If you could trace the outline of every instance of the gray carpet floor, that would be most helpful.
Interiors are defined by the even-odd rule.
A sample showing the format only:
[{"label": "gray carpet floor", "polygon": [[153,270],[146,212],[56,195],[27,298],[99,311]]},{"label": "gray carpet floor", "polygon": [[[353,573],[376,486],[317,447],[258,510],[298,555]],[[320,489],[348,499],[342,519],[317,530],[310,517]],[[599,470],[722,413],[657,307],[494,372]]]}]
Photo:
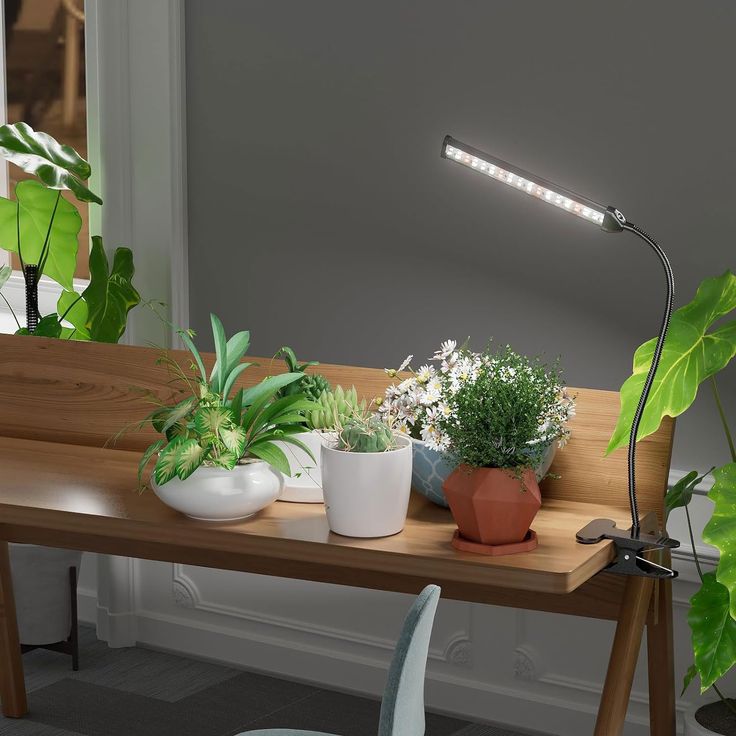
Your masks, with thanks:
[{"label": "gray carpet floor", "polygon": [[[142,648],[112,649],[96,639],[93,627],[80,627],[81,669],[72,673],[69,658],[39,649],[24,656],[30,715],[22,719],[6,719],[0,716],[0,736],[228,736],[249,730],[269,728],[289,728],[313,730],[348,736],[376,736],[380,704],[374,700]],[[428,713],[426,736],[522,736],[507,730]]]}]

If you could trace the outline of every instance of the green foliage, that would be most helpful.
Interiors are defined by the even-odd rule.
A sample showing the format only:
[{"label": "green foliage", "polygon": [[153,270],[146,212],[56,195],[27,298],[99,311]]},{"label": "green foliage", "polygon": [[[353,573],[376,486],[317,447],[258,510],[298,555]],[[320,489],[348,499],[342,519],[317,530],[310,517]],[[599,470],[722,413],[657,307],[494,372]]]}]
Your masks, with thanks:
[{"label": "green foliage", "polygon": [[395,435],[389,426],[383,422],[379,416],[374,415],[369,417],[354,417],[349,419],[338,433],[337,448],[346,451],[360,453],[368,453],[385,452],[396,448]]},{"label": "green foliage", "polygon": [[[729,611],[729,590],[717,581],[715,573],[709,572],[704,575],[701,588],[691,599],[691,606],[687,616],[692,633],[692,640],[694,655],[694,663],[701,682],[701,692],[704,692],[726,674],[736,662],[736,623]],[[686,687],[692,678],[685,682]]]},{"label": "green foliage", "polygon": [[[693,550],[702,582],[701,588],[692,598],[688,620],[691,628],[694,663],[684,678],[685,689],[696,676],[700,678],[702,692],[712,686],[736,664],[736,451],[724,408],[721,403],[716,384],[716,375],[726,368],[736,353],[736,320],[724,321],[736,310],[736,275],[728,270],[720,276],[706,279],[700,285],[692,301],[674,312],[660,363],[639,431],[638,440],[657,430],[665,416],[679,416],[691,406],[702,383],[709,379],[732,461],[712,471],[715,481],[709,496],[714,503],[714,512],[703,532],[703,540],[719,548],[720,558],[715,571],[703,574],[693,540]],[[621,412],[608,448],[610,452],[628,443],[634,413],[645,377],[649,369],[656,340],[651,339],[638,348],[634,356],[634,371],[621,388]],[[669,490],[664,500],[667,515],[677,508],[687,509],[695,488],[707,474],[691,471]],[[688,512],[687,517],[691,539],[694,539]]]},{"label": "green foliage", "polygon": [[23,180],[15,186],[16,201],[0,198],[0,242],[6,250],[18,253],[23,263],[38,264],[40,272],[55,280],[66,289],[72,290],[78,245],[78,236],[82,225],[82,221],[77,209],[57,192],[48,189],[35,180]]},{"label": "green foliage", "polygon": [[717,469],[713,473],[715,482],[708,496],[714,503],[713,515],[703,530],[703,541],[720,549],[720,558],[716,571],[717,581],[726,588],[730,599],[730,614],[736,620],[736,461]]},{"label": "green foliage", "polygon": [[284,346],[278,351],[277,356],[283,357],[287,367],[287,371],[291,373],[297,372],[303,374],[301,380],[293,383],[283,388],[279,393],[281,397],[298,393],[303,393],[310,399],[316,401],[322,392],[330,390],[330,383],[322,374],[306,373],[307,368],[319,365],[318,361],[300,362],[298,361],[294,352],[290,347]]},{"label": "green foliage", "polygon": [[292,474],[286,454],[275,443],[279,441],[299,447],[313,459],[311,451],[295,436],[306,431],[304,416],[316,406],[300,392],[280,397],[281,390],[303,378],[302,372],[292,372],[267,378],[254,386],[233,392],[236,379],[252,364],[242,361],[251,341],[248,331],[238,332],[228,340],[220,319],[213,313],[211,323],[216,352],[216,362],[208,375],[202,358],[192,339],[193,333],[181,330],[179,334],[192,356],[192,371],[186,371],[168,355],[159,359],[169,367],[177,381],[185,385],[191,395],[172,406],[160,406],[149,415],[148,419],[156,430],[166,437],[149,446],[141,460],[141,475],[150,461],[156,458],[153,477],[160,486],[175,477],[184,480],[202,465],[233,469],[243,457],[263,459],[285,474]]},{"label": "green foliage", "polygon": [[558,409],[560,393],[560,376],[558,370],[549,368],[537,359],[531,360],[514,352],[509,346],[494,355],[485,354],[477,366],[477,377],[462,384],[456,393],[448,399],[448,415],[438,421],[438,425],[449,439],[452,454],[461,462],[474,467],[483,467],[517,469],[535,467],[547,445],[534,444],[539,439],[541,418],[551,415]]},{"label": "green foliage", "polygon": [[27,123],[19,123],[0,126],[0,156],[16,165],[24,171],[36,175],[47,188],[57,190],[67,189],[72,191],[79,201],[102,204],[102,200],[82,183],[91,176],[91,167],[75,150],[68,146],[60,144],[48,134],[34,131]]},{"label": "green foliage", "polygon": [[[703,381],[723,369],[736,353],[736,319],[712,329],[713,325],[732,313],[736,306],[736,275],[729,270],[720,276],[706,279],[701,283],[693,300],[674,312],[659,366],[640,425],[638,439],[648,436],[658,429],[664,416],[677,417],[690,407],[696,397],[698,388]],[[621,387],[621,410],[615,430],[608,447],[608,452],[627,445],[635,411],[652,359],[656,339],[651,339],[639,347],[634,354],[633,373]]]},{"label": "green foliage", "polygon": [[316,402],[316,408],[307,414],[307,422],[310,429],[323,430],[333,430],[342,426],[352,417],[365,415],[367,408],[366,400],[359,401],[355,387],[345,391],[342,386],[338,385],[333,392],[328,390],[321,392]]}]

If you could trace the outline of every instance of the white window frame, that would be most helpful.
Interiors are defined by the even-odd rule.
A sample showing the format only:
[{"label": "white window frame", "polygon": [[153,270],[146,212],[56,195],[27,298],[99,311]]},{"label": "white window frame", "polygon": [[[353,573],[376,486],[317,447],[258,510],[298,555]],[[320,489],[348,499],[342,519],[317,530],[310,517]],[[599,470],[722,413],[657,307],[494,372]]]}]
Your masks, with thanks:
[{"label": "white window frame", "polygon": [[[164,302],[163,316],[176,325],[188,326],[188,302],[185,109],[184,0],[85,0],[85,20],[88,135],[88,156],[94,172],[90,186],[103,197],[104,207],[90,205],[90,233],[102,234],[108,254],[121,244],[133,249],[136,271],[135,284],[144,299]],[[142,307],[131,312],[125,339],[128,343],[170,345],[174,336],[150,310]],[[21,273],[14,274],[2,292],[24,314],[24,291]],[[41,313],[54,310],[59,287],[51,279],[40,288]],[[4,32],[0,32],[0,81],[5,99],[5,63]],[[0,166],[0,194],[8,193],[7,168]],[[7,112],[3,103],[0,118],[4,124]],[[75,280],[75,287],[84,288],[85,280]],[[3,250],[0,265],[8,260]]]}]

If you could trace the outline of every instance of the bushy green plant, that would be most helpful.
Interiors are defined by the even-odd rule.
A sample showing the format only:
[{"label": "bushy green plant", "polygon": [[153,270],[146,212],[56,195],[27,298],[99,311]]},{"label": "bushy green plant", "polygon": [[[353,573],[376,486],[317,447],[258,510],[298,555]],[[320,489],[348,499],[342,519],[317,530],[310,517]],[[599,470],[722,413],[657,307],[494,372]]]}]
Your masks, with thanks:
[{"label": "bushy green plant", "polygon": [[[702,384],[707,382],[711,389],[730,461],[705,473],[693,469],[668,491],[665,501],[667,515],[677,508],[684,507],[690,531],[690,539],[694,540],[688,509],[695,488],[706,475],[712,473],[715,481],[709,495],[714,504],[713,515],[703,531],[703,540],[719,549],[720,559],[714,571],[703,572],[694,543],[693,552],[702,586],[691,600],[688,621],[691,629],[694,663],[686,674],[684,686],[688,686],[695,677],[699,677],[702,693],[712,687],[721,696],[717,683],[736,663],[736,447],[716,381],[716,375],[727,367],[736,354],[736,319],[725,320],[733,315],[736,308],[736,275],[729,270],[720,276],[706,279],[700,285],[692,301],[674,312],[658,369],[640,426],[637,441],[658,430],[664,416],[678,417],[692,405]],[[621,387],[621,409],[617,425],[608,447],[609,452],[627,446],[634,414],[643,383],[651,363],[656,339],[651,339],[639,347],[634,354],[633,373]],[[733,721],[736,726],[736,703],[726,701],[733,714]]]},{"label": "bushy green plant", "polygon": [[[111,270],[100,237],[95,235],[89,258],[90,284],[80,296],[72,289],[82,220],[75,206],[61,195],[63,190],[70,190],[80,202],[102,204],[102,200],[85,185],[91,174],[91,166],[71,147],[60,144],[48,134],[35,131],[24,122],[0,126],[0,156],[39,179],[19,181],[15,188],[15,200],[0,197],[0,246],[18,255],[28,293],[33,293],[41,277],[46,276],[58,282],[63,289],[57,305],[57,312],[41,316],[32,302],[28,307],[36,314],[38,325],[33,334],[47,337],[117,343],[125,330],[128,312],[141,301],[132,283],[134,270],[132,252],[127,248],[119,248],[115,251]],[[17,334],[31,334],[27,328],[23,328],[4,296],[0,293],[18,324]],[[0,269],[0,289],[12,273],[8,266]],[[73,327],[65,327],[62,322],[69,322]]]},{"label": "bushy green plant", "polygon": [[298,372],[303,374],[301,379],[285,387],[279,392],[279,396],[282,397],[299,393],[303,393],[308,398],[316,401],[323,391],[329,391],[331,387],[329,382],[322,374],[316,373],[306,373],[307,368],[319,365],[318,361],[299,362],[294,352],[290,347],[284,346],[278,351],[277,355],[284,358],[288,372]]},{"label": "bushy green plant", "polygon": [[315,408],[307,414],[307,423],[310,429],[321,430],[333,430],[344,425],[351,417],[365,415],[367,408],[366,400],[359,401],[355,387],[346,391],[339,384],[334,391],[327,390],[322,392],[317,399]]},{"label": "bushy green plant", "polygon": [[252,363],[241,362],[249,347],[250,335],[248,331],[238,332],[227,341],[222,323],[216,315],[211,314],[211,322],[216,352],[216,361],[209,375],[189,331],[180,330],[179,334],[192,356],[192,373],[188,372],[166,354],[159,361],[167,365],[190,394],[173,406],[159,406],[147,419],[164,437],[153,443],[146,449],[139,465],[139,484],[149,462],[156,456],[153,478],[160,486],[176,476],[183,481],[202,465],[233,469],[244,457],[259,458],[269,463],[284,474],[291,475],[289,462],[283,450],[275,443],[279,441],[299,447],[314,460],[310,450],[295,436],[306,431],[304,413],[312,410],[315,404],[300,393],[278,398],[279,390],[303,378],[301,372],[292,372],[269,377],[249,388],[233,391],[236,380]]},{"label": "bushy green plant", "polygon": [[336,447],[341,450],[359,453],[368,453],[385,452],[396,448],[396,440],[392,429],[377,415],[370,416],[354,417],[347,420],[338,433]]},{"label": "bushy green plant", "polygon": [[564,435],[564,423],[571,409],[571,400],[565,396],[558,368],[550,368],[537,359],[528,359],[507,347],[497,353],[472,354],[464,369],[465,375],[455,391],[448,394],[445,404],[433,419],[439,430],[449,439],[449,451],[458,461],[474,467],[503,468],[520,470],[536,467],[551,440]]}]

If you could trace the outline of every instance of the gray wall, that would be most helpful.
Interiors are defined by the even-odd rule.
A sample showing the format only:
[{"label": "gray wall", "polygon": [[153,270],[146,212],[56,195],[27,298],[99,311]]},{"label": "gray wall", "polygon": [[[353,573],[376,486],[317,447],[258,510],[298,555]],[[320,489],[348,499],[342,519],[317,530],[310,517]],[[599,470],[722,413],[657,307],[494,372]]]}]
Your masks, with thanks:
[{"label": "gray wall", "polygon": [[[219,313],[229,331],[246,327],[254,333],[253,353],[265,355],[288,343],[304,358],[377,366],[397,365],[407,353],[428,356],[442,338],[470,336],[479,347],[490,337],[528,353],[561,354],[569,384],[617,389],[629,371],[632,350],[658,328],[664,288],[661,268],[647,248],[629,235],[610,235],[440,159],[440,142],[446,132],[601,202],[613,204],[660,240],[670,255],[678,280],[679,304],[689,299],[700,279],[735,266],[733,255],[736,104],[732,93],[736,4],[663,0],[592,3],[581,0],[536,1],[404,0],[188,0],[186,7],[190,282],[191,324],[207,345],[209,311]],[[680,423],[674,465],[681,468],[726,461],[710,397],[705,393],[695,410]],[[735,395],[733,380],[724,389],[731,406]]]}]

